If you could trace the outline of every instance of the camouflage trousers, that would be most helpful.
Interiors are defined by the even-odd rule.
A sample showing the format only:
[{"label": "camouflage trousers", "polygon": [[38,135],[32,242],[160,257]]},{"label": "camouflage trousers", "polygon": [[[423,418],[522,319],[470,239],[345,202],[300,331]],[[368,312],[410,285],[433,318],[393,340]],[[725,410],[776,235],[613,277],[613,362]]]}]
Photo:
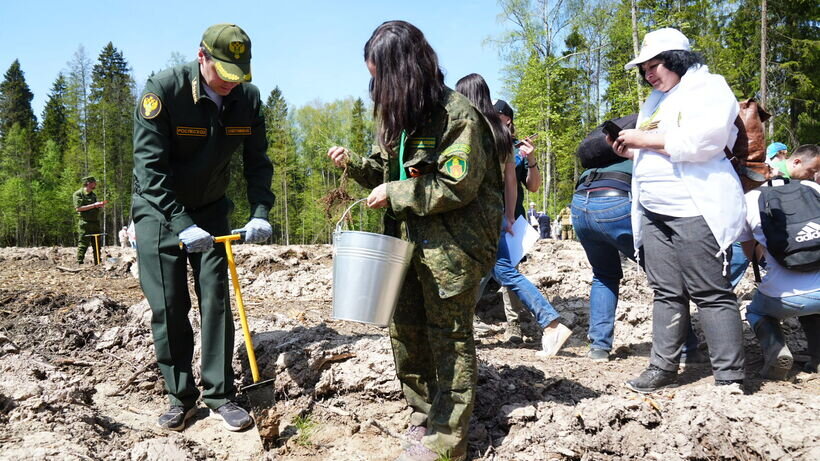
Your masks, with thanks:
[{"label": "camouflage trousers", "polygon": [[575,234],[574,229],[572,225],[562,225],[561,228],[561,239],[564,240],[575,240]]},{"label": "camouflage trousers", "polygon": [[81,221],[78,225],[78,242],[77,255],[76,255],[78,264],[83,264],[89,246],[92,250],[92,255],[94,264],[99,264],[99,249],[97,245],[100,243],[101,235],[96,238],[90,234],[100,234],[100,226],[99,222],[91,222]]},{"label": "camouflage trousers", "polygon": [[473,334],[473,317],[479,285],[450,298],[442,299],[438,296],[439,290],[431,272],[421,264],[411,264],[390,328],[390,332],[397,374],[406,400],[413,411],[410,424],[426,427],[427,431],[422,443],[434,452],[456,458],[466,455],[469,425],[475,400],[477,377],[476,349]]}]

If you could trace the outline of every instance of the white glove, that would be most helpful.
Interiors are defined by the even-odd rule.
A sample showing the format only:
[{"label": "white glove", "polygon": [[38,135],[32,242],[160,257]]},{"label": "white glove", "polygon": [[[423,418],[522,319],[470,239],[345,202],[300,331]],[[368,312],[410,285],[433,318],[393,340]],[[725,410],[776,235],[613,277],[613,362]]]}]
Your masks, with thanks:
[{"label": "white glove", "polygon": [[179,233],[178,237],[184,245],[187,252],[192,253],[209,251],[213,247],[214,241],[213,236],[196,225],[192,225]]},{"label": "white glove", "polygon": [[272,234],[272,228],[270,224],[267,220],[260,218],[253,218],[242,228],[232,230],[232,234],[245,233],[244,241],[247,243],[258,243],[267,240]]}]

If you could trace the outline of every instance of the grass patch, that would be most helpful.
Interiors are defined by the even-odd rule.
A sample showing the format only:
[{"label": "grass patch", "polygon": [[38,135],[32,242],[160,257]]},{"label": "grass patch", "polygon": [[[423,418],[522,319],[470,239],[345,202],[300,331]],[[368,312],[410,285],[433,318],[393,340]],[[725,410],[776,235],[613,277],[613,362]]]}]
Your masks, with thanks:
[{"label": "grass patch", "polygon": [[308,447],[312,445],[312,443],[310,439],[315,432],[318,426],[318,424],[312,419],[310,414],[296,417],[293,421],[293,425],[297,429],[298,433],[295,439],[296,444],[303,447]]}]

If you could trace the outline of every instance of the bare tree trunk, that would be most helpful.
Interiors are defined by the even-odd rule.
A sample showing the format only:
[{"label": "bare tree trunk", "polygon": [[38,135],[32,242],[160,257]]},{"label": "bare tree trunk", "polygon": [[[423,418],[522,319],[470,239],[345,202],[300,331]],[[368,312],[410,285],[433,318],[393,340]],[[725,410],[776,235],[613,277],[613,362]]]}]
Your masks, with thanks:
[{"label": "bare tree trunk", "polygon": [[[631,12],[632,34],[634,56],[638,56],[639,51],[638,38],[637,11],[636,0],[631,0]],[[636,102],[640,104],[640,99],[641,77],[639,72],[635,72],[636,84]]]},{"label": "bare tree trunk", "polygon": [[[767,0],[761,0],[761,17],[760,70],[760,105],[765,108],[767,104],[767,21]],[[769,136],[773,136],[773,130],[774,124],[771,118],[768,122]]]}]

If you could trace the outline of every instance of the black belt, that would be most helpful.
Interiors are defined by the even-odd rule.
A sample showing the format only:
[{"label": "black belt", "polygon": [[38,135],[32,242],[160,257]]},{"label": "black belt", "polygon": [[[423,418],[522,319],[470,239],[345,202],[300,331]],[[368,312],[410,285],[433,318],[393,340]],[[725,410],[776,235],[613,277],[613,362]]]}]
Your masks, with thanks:
[{"label": "black belt", "polygon": [[596,197],[625,197],[629,196],[630,192],[618,189],[611,188],[613,189],[603,189],[587,191],[579,191],[575,192],[576,195],[585,196],[589,198]]}]

